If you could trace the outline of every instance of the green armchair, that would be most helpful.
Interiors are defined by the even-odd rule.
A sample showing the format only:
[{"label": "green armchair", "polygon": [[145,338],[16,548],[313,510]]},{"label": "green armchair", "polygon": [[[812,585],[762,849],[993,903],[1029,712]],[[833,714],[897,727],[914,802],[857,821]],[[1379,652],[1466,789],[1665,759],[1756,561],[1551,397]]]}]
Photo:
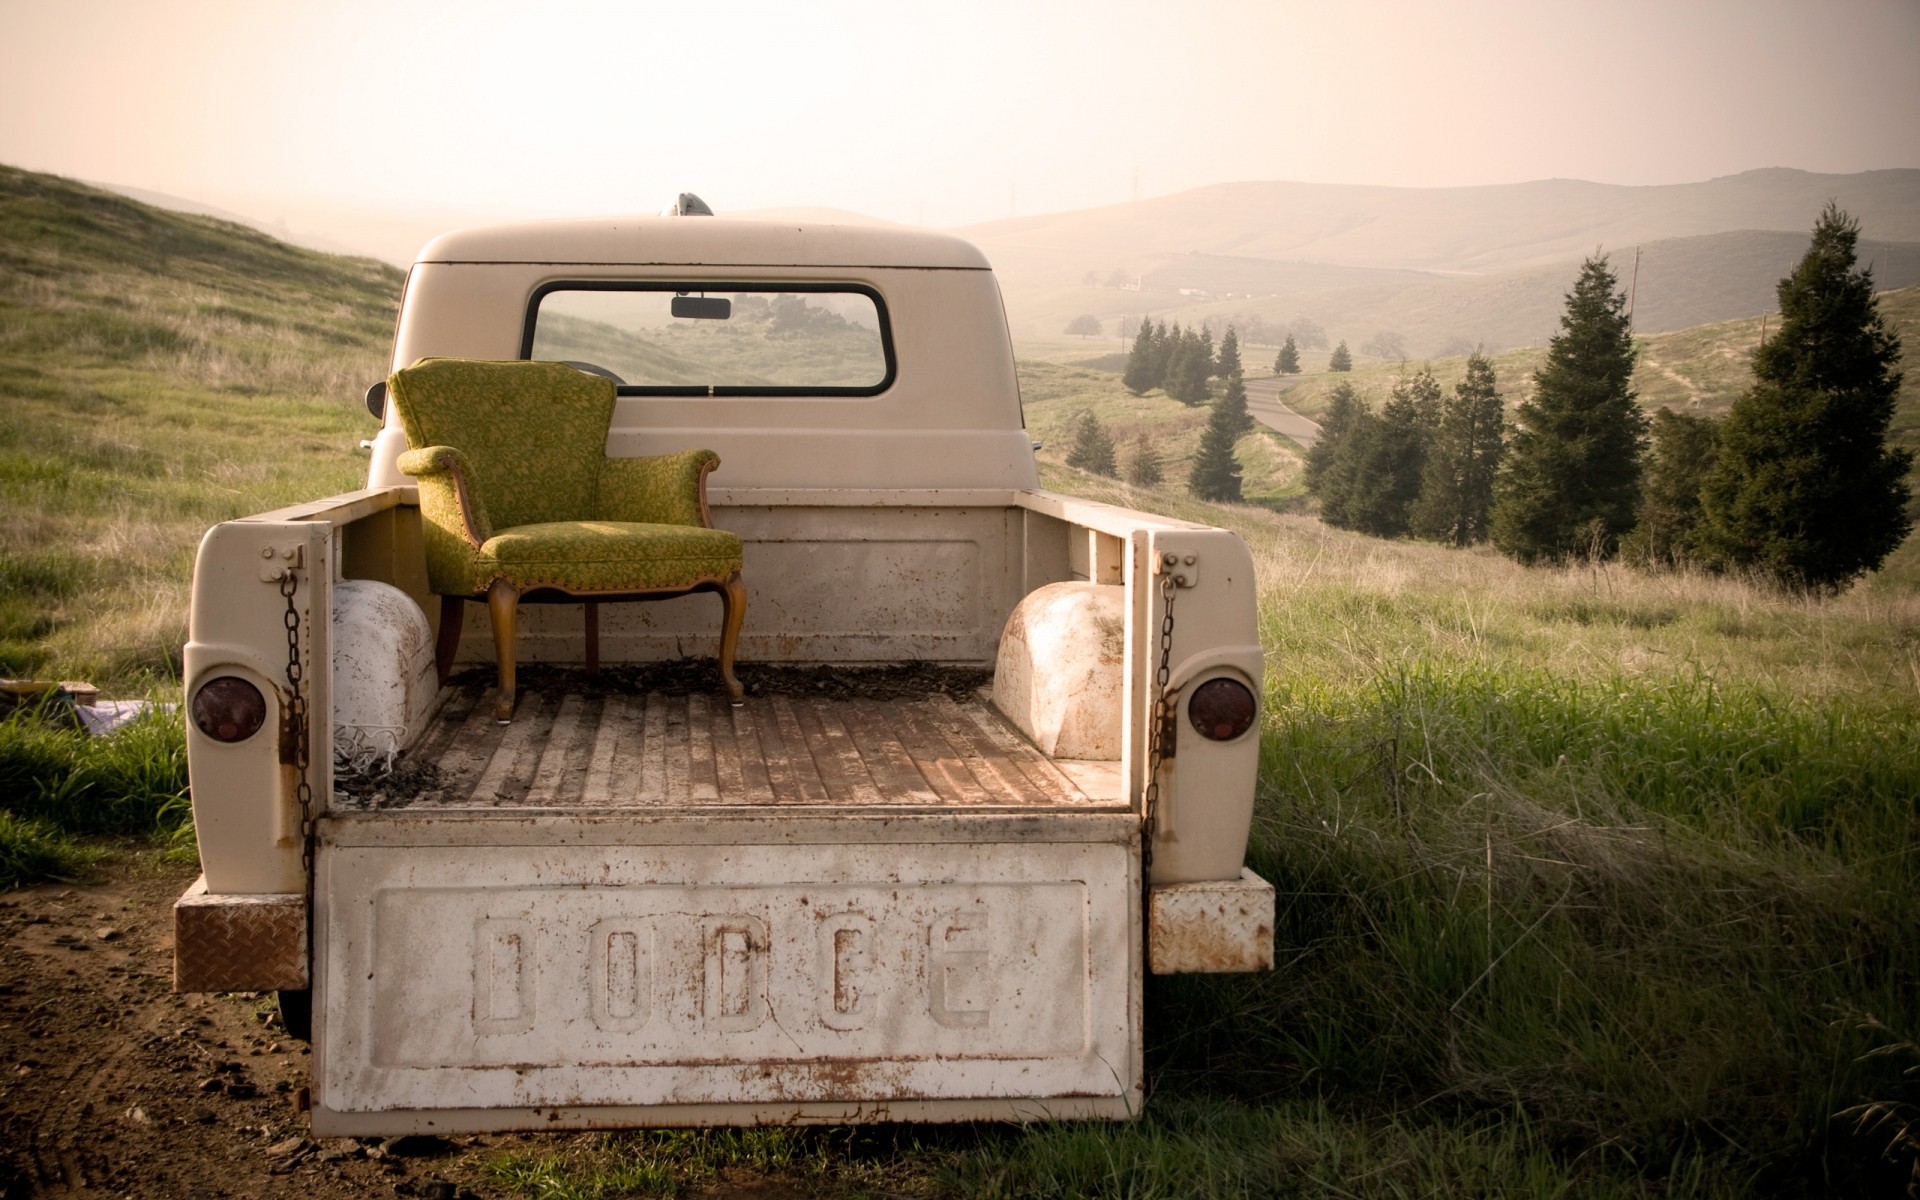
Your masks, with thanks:
[{"label": "green armchair", "polygon": [[500,672],[495,718],[510,722],[515,700],[514,626],[519,603],[556,600],[586,603],[586,666],[598,669],[597,602],[669,598],[707,589],[721,594],[723,609],[719,667],[732,704],[744,697],[732,666],[746,605],[740,537],[711,527],[704,481],[720,460],[710,449],[641,458],[608,458],[604,449],[617,394],[612,381],[554,362],[426,359],[391,376],[388,393],[411,448],[398,459],[399,470],[418,479],[430,587],[443,598],[436,661],[444,681],[457,648],[465,602],[487,601]]}]

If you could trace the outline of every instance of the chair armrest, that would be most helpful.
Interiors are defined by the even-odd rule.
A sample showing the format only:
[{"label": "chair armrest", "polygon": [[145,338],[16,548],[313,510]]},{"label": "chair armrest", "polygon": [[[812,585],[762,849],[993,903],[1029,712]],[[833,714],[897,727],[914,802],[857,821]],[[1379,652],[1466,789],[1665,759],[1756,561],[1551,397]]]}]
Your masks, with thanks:
[{"label": "chair armrest", "polygon": [[627,458],[609,458],[603,461],[599,484],[596,517],[602,520],[711,527],[706,492],[706,476],[720,464],[719,456],[711,450],[697,449],[667,455]]},{"label": "chair armrest", "polygon": [[461,535],[477,550],[492,535],[491,524],[481,500],[472,486],[472,469],[462,453],[452,446],[432,446],[405,451],[396,461],[396,467],[402,473],[419,479],[423,515],[428,522]]}]

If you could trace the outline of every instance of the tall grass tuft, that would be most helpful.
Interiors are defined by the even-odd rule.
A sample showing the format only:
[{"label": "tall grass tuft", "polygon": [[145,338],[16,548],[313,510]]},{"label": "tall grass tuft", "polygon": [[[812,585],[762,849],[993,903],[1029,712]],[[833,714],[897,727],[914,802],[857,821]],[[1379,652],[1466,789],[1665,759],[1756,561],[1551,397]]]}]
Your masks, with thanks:
[{"label": "tall grass tuft", "polygon": [[[155,706],[104,738],[49,724],[27,710],[0,721],[0,815],[8,819],[0,829],[8,862],[21,865],[4,886],[41,876],[67,875],[87,858],[64,835],[128,835],[153,838],[180,852],[191,847],[183,720],[178,711]],[[57,854],[46,870],[37,873],[30,865],[44,852]],[[77,856],[58,860],[59,852]]]}]

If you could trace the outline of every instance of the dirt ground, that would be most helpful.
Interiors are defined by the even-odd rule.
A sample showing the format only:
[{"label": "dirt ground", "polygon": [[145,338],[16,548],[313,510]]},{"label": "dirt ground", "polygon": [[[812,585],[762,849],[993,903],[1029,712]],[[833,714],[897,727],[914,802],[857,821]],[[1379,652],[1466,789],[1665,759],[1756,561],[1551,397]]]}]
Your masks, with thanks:
[{"label": "dirt ground", "polygon": [[271,995],[178,995],[171,991],[171,904],[197,872],[124,854],[101,866],[98,879],[83,885],[41,885],[0,895],[0,1197],[46,1196],[320,1198],[392,1195],[445,1198],[506,1195],[486,1174],[484,1161],[513,1146],[537,1143],[527,1138],[357,1140],[309,1138],[300,1105],[308,1080],[308,1049],[281,1029]]},{"label": "dirt ground", "polygon": [[[173,993],[171,906],[198,871],[125,852],[102,864],[88,883],[41,885],[0,893],[0,1200],[28,1197],[126,1197],[132,1200],[259,1200],[295,1196],[310,1200],[396,1196],[449,1200],[492,1200],[517,1195],[489,1175],[487,1162],[512,1150],[556,1150],[582,1134],[486,1135],[460,1138],[312,1139],[301,1106],[308,1083],[308,1049],[282,1029],[272,995]],[[680,1192],[691,1200],[775,1200],[817,1194],[812,1188],[746,1171],[729,1171]]]}]

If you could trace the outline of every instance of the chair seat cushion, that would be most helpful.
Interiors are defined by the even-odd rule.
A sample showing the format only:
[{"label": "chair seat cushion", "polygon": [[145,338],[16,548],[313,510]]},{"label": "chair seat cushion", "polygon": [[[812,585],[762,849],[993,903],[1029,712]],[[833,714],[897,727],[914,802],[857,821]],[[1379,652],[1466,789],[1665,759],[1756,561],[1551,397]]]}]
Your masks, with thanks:
[{"label": "chair seat cushion", "polygon": [[694,526],[604,521],[566,521],[515,526],[498,532],[481,546],[475,564],[482,579],[505,578],[523,591],[543,587],[582,592],[633,592],[682,588],[705,582],[723,581],[742,567],[742,543],[736,533]]}]

